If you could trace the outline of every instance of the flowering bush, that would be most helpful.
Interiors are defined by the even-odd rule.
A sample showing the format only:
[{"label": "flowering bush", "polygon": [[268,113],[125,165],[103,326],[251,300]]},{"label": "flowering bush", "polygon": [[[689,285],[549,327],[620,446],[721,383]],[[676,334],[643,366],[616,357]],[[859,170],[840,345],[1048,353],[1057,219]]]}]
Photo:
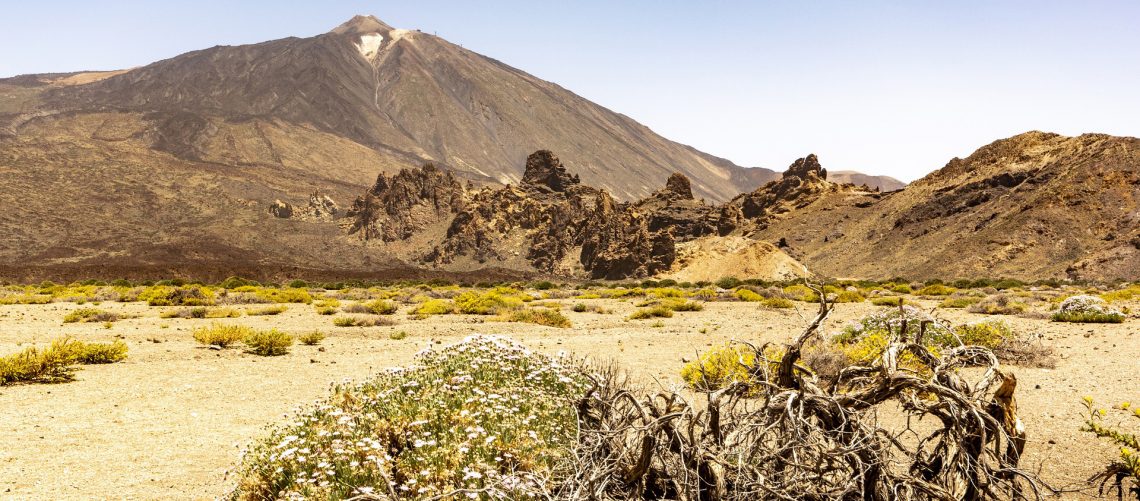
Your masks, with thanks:
[{"label": "flowering bush", "polygon": [[578,370],[565,366],[562,360],[530,352],[522,346],[502,338],[475,336],[441,350],[421,352],[414,366],[382,373],[363,383],[336,385],[330,398],[303,411],[254,446],[245,454],[238,472],[238,484],[229,499],[341,499],[364,495],[386,496],[393,499],[448,498],[523,499],[540,490],[539,479],[551,477],[576,440],[576,404],[588,387],[587,380]]},{"label": "flowering bush", "polygon": [[1099,297],[1087,295],[1077,295],[1065,299],[1060,305],[1059,309],[1052,317],[1052,321],[1075,322],[1118,323],[1123,322],[1124,316],[1121,312],[1108,307],[1105,301]]}]

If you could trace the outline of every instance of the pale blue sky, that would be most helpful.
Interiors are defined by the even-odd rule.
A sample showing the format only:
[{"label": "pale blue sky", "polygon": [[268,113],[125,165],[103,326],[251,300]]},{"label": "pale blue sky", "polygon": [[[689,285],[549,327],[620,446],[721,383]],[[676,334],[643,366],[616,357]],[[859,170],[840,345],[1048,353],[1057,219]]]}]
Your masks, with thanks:
[{"label": "pale blue sky", "polygon": [[0,20],[0,76],[37,72],[122,68],[140,65],[196,49],[323,33],[358,13],[373,14],[395,27],[423,29],[556,83],[645,124],[665,136],[744,165],[782,169],[798,157],[814,151],[829,170],[851,169],[912,180],[995,139],[1035,129],[1071,135],[1089,131],[1140,137],[1140,1],[910,2],[580,1],[245,1],[45,1],[1,0],[5,14]]}]

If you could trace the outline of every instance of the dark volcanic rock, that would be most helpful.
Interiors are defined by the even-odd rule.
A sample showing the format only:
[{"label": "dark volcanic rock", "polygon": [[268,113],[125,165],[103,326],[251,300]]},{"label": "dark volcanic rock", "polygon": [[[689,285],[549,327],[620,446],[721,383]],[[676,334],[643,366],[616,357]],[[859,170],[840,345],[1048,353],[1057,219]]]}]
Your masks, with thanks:
[{"label": "dark volcanic rock", "polygon": [[546,187],[555,192],[564,192],[571,186],[580,184],[579,176],[569,174],[557,157],[548,150],[539,150],[528,156],[522,181],[525,185]]},{"label": "dark volcanic rock", "polygon": [[826,170],[822,168],[815,154],[810,154],[806,157],[798,159],[783,173],[782,178],[794,177],[806,180],[813,177],[826,180]]},{"label": "dark volcanic rock", "polygon": [[356,199],[346,215],[351,221],[347,232],[358,235],[363,239],[378,239],[387,242],[406,239],[423,230],[434,223],[445,220],[464,207],[464,188],[451,173],[443,171],[429,163],[418,169],[405,169],[392,176],[380,173],[374,186],[363,196]]},{"label": "dark volcanic rock", "polygon": [[675,242],[673,234],[669,229],[653,232],[649,230],[646,217],[624,205],[617,205],[607,193],[603,192],[596,199],[595,217],[586,235],[580,258],[581,262],[592,278],[617,279],[631,277],[643,277],[668,269],[675,259]]},{"label": "dark volcanic rock", "polygon": [[719,211],[717,207],[707,205],[702,201],[697,201],[692,196],[689,179],[681,173],[674,173],[667,181],[664,189],[655,192],[652,196],[632,204],[631,209],[645,216],[648,231],[655,232],[671,229],[677,238],[688,240],[717,232]]},{"label": "dark volcanic rock", "polygon": [[[840,186],[826,181],[826,169],[822,168],[815,154],[811,154],[806,157],[798,159],[784,172],[780,180],[771,182],[750,193],[744,194],[732,200],[729,204],[739,206],[744,219],[760,219],[775,214],[787,212],[797,206],[808,203],[822,193],[839,189]],[[732,226],[726,222],[723,227]]]},{"label": "dark volcanic rock", "polygon": [[663,189],[636,203],[617,203],[609,193],[580,183],[550,151],[540,150],[529,156],[523,181],[516,187],[465,189],[449,174],[429,165],[417,170],[405,170],[394,176],[381,175],[366,195],[357,199],[347,216],[352,222],[347,229],[365,239],[405,240],[439,222],[450,220],[443,235],[433,240],[430,234],[425,239],[436,242],[419,256],[422,261],[437,265],[454,265],[470,259],[476,263],[516,267],[521,264],[546,273],[585,273],[600,278],[644,277],[669,269],[676,258],[676,243],[717,233],[721,208],[693,199],[689,180],[682,174],[671,175]]},{"label": "dark volcanic rock", "polygon": [[693,199],[690,180],[683,173],[673,173],[667,180],[664,193],[672,194],[684,199]]}]

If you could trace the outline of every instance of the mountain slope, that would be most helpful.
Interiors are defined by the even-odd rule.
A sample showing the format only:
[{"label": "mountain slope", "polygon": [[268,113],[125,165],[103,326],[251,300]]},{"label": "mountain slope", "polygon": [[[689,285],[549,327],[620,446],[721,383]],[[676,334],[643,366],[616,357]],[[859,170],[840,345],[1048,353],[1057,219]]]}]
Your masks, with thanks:
[{"label": "mountain slope", "polygon": [[[94,110],[144,113],[156,123],[163,140],[154,146],[184,159],[227,163],[217,154],[226,148],[219,137],[226,121],[279,121],[339,136],[380,152],[392,165],[414,167],[428,160],[476,180],[517,184],[523,171],[522,158],[541,147],[562,152],[586,182],[608,190],[620,199],[635,199],[652,192],[651,181],[679,171],[694,179],[697,196],[721,201],[774,177],[772,171],[747,169],[662,138],[637,122],[588,101],[560,87],[429,34],[393,28],[372,17],[359,16],[328,33],[310,38],[290,38],[251,45],[213,48],[192,52],[81,86],[52,86],[41,94],[38,110]],[[276,159],[270,154],[249,161],[273,164]]]},{"label": "mountain slope", "polygon": [[871,188],[876,188],[883,192],[899,190],[905,187],[906,183],[889,176],[879,176],[864,174],[859,172],[846,170],[838,171],[833,170],[828,172],[828,179],[836,183],[844,184],[847,183],[858,185],[866,185]]}]

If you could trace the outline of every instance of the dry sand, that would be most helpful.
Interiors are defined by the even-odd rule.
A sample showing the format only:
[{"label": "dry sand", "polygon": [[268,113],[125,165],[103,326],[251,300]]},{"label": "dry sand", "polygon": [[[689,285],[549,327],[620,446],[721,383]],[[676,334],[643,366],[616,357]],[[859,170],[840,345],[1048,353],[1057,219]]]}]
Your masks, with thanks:
[{"label": "dry sand", "polygon": [[[0,306],[0,354],[13,353],[29,343],[45,343],[64,334],[88,341],[108,341],[121,335],[130,346],[130,358],[119,364],[82,367],[74,382],[54,385],[21,385],[0,388],[0,499],[82,499],[105,498],[150,499],[210,499],[225,494],[232,482],[225,474],[238,463],[240,450],[292,409],[327,395],[329,384],[349,378],[362,379],[382,368],[410,363],[414,354],[432,342],[452,343],[474,333],[505,334],[547,353],[565,350],[585,356],[616,359],[638,376],[667,385],[677,384],[681,358],[728,340],[786,341],[804,327],[811,312],[761,310],[752,303],[708,303],[705,311],[680,313],[653,328],[654,321],[625,321],[634,304],[615,300],[590,300],[612,309],[613,314],[563,312],[575,323],[572,330],[486,321],[481,317],[457,315],[414,320],[398,313],[396,327],[338,328],[308,305],[294,305],[277,317],[245,317],[217,321],[300,333],[318,328],[329,335],[322,348],[296,345],[287,356],[265,358],[235,350],[213,351],[194,344],[190,330],[215,320],[157,318],[161,309],[138,304],[101,304],[104,309],[139,316],[116,322],[110,330],[99,324],[61,324],[64,313],[82,307],[70,303]],[[1140,402],[1140,340],[1134,319],[1119,325],[1080,325],[1007,317],[1016,330],[1043,333],[1061,357],[1055,370],[1018,368],[1020,411],[1030,434],[1024,464],[1056,487],[1085,488],[1085,493],[1067,493],[1065,499],[1096,494],[1082,483],[1117,452],[1114,447],[1081,431],[1081,395],[1092,395],[1099,403]],[[839,304],[828,325],[829,331],[876,309],[871,304]],[[975,320],[983,316],[952,310],[943,315],[956,321]],[[400,330],[410,333],[405,340],[390,340],[389,333]]]}]

